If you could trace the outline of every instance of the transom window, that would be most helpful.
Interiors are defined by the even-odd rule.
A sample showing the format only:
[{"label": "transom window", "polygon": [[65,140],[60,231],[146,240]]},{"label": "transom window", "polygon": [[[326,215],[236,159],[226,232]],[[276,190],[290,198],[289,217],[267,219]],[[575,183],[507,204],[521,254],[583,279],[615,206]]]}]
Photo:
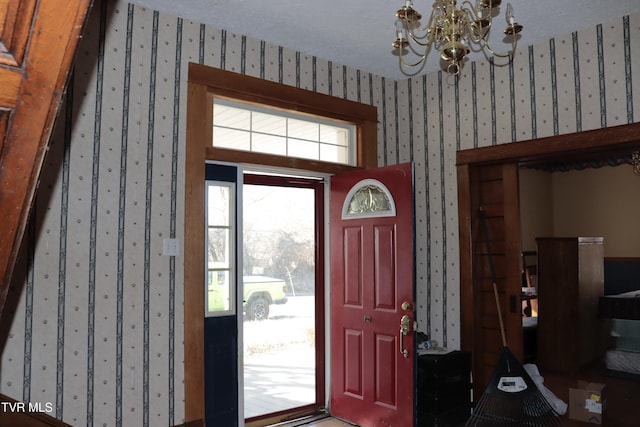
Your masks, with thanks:
[{"label": "transom window", "polygon": [[284,111],[264,106],[258,106],[214,97],[213,120],[213,147],[314,160],[352,166],[356,165],[355,144],[356,124],[301,114],[291,111]]}]

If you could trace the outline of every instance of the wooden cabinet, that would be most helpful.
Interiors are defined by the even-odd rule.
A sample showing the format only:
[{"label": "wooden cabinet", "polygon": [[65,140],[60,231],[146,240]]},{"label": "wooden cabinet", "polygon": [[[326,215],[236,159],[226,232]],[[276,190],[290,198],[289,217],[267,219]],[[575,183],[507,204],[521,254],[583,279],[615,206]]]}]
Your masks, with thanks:
[{"label": "wooden cabinet", "polygon": [[537,362],[542,372],[546,370],[570,374],[575,374],[582,368],[601,359],[605,352],[606,338],[608,333],[606,323],[598,318],[598,302],[604,291],[603,237],[576,237],[574,238],[538,238],[538,293]]}]

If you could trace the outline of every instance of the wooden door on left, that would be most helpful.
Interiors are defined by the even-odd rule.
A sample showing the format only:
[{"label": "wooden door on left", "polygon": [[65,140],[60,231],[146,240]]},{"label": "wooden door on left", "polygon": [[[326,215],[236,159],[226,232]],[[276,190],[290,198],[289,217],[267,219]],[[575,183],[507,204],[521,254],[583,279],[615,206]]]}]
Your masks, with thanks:
[{"label": "wooden door on left", "polygon": [[78,40],[83,29],[93,0],[0,0],[0,105],[0,211],[3,215],[3,226],[0,235],[0,315],[3,309],[15,262],[36,190],[41,167],[47,150],[54,121],[67,81]]}]

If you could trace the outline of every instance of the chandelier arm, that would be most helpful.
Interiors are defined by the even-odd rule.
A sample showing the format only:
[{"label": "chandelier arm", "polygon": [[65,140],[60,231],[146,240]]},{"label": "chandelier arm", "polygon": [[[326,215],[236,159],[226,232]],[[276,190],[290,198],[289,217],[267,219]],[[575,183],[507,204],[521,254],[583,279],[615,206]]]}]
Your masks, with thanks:
[{"label": "chandelier arm", "polygon": [[[459,9],[467,11],[476,19],[478,18],[478,14],[476,9],[470,1],[466,0],[462,2],[462,7]],[[464,7],[465,5],[469,7],[468,8]]]},{"label": "chandelier arm", "polygon": [[399,55],[399,60],[402,65],[409,67],[413,67],[418,65],[424,61],[430,52],[432,44],[433,43],[426,45],[427,48],[423,54],[420,54],[416,53],[414,49],[410,49],[419,56],[415,63],[408,62],[403,59],[404,56],[401,51]]},{"label": "chandelier arm", "polygon": [[416,28],[418,31],[425,32],[429,30],[434,24],[434,20],[436,19],[436,11],[440,11],[441,14],[443,14],[445,10],[441,7],[443,6],[438,6],[434,5],[429,16],[429,18],[426,24],[421,27]]},{"label": "chandelier arm", "polygon": [[478,27],[476,26],[474,21],[470,21],[465,17],[464,22],[465,33],[470,41],[476,44],[480,44],[484,41],[484,37],[487,32],[481,33],[478,32]]},{"label": "chandelier arm", "polygon": [[[429,34],[425,36],[421,37],[416,36],[411,32],[406,32],[409,37],[408,41],[409,40],[413,41],[416,44],[423,47],[430,47],[434,41],[431,35]],[[426,41],[422,40],[426,39]],[[413,47],[412,50],[414,50]]]},{"label": "chandelier arm", "polygon": [[[416,35],[406,22],[402,22],[405,28],[406,33],[409,37],[413,41],[420,46],[427,47],[429,51],[434,40],[433,38],[433,34],[429,32],[433,25],[435,11],[435,7],[431,12],[429,19],[427,23],[424,27],[417,28],[417,32],[424,32],[424,35]],[[427,41],[423,43],[425,37]]]},{"label": "chandelier arm", "polygon": [[[464,0],[462,4],[461,10],[466,11],[465,23],[470,40],[474,43],[480,44],[484,40],[490,29],[493,18],[490,9],[487,18],[485,18],[487,21],[486,31],[479,31],[480,28],[476,22],[484,18],[478,14],[478,10],[474,7],[472,3],[467,0]],[[468,19],[466,17],[470,17],[471,21]]]},{"label": "chandelier arm", "polygon": [[407,46],[411,52],[415,55],[420,58],[418,62],[418,63],[421,62],[427,57],[431,50],[434,41],[432,39],[430,42],[423,44],[419,44],[420,46],[424,48],[424,52],[419,52],[417,47],[410,44]]},{"label": "chandelier arm", "polygon": [[517,37],[514,36],[514,41],[512,41],[512,46],[511,50],[505,53],[499,53],[493,50],[490,45],[486,40],[482,43],[482,47],[487,49],[492,55],[496,57],[503,58],[512,57],[516,50],[517,46]]}]

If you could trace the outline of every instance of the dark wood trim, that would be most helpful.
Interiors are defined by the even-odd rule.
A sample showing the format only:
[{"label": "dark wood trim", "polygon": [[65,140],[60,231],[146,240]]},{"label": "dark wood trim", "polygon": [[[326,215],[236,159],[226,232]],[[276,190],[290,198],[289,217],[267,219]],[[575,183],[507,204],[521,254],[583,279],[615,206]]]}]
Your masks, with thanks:
[{"label": "dark wood trim", "polygon": [[604,262],[640,262],[640,257],[604,257]]},{"label": "dark wood trim", "polygon": [[302,170],[318,172],[329,174],[335,174],[360,169],[355,167],[330,163],[311,160],[288,157],[275,156],[262,153],[248,152],[210,147],[206,147],[206,159],[214,159],[217,161],[242,164],[248,164],[298,170]]},{"label": "dark wood trim", "polygon": [[457,166],[458,193],[459,237],[459,243],[460,265],[469,268],[461,268],[460,273],[461,337],[461,350],[471,352],[473,349],[474,333],[474,314],[476,311],[474,308],[474,296],[473,277],[474,263],[472,235],[472,215],[470,166],[467,164]]},{"label": "dark wood trim", "polygon": [[364,169],[370,169],[378,166],[377,151],[377,118],[370,118],[372,119],[365,120],[358,126],[357,135],[357,166]]},{"label": "dark wood trim", "polygon": [[456,165],[489,163],[496,162],[515,162],[519,163],[553,157],[583,154],[589,151],[596,151],[611,150],[632,144],[640,144],[640,122],[606,128],[524,141],[458,151],[456,157]]},{"label": "dark wood trim", "polygon": [[190,421],[186,422],[183,424],[172,426],[175,427],[205,427],[205,425],[204,420],[193,420],[195,421]]},{"label": "dark wood trim", "polygon": [[377,121],[377,107],[331,96],[246,75],[239,74],[194,63],[189,63],[189,82],[205,85],[215,95],[235,100],[240,100],[251,103],[267,105],[285,110],[290,110],[315,116],[329,117],[348,122]]},{"label": "dark wood trim", "polygon": [[205,167],[207,139],[207,125],[211,119],[207,117],[207,105],[209,99],[206,88],[199,84],[189,83],[188,88],[186,143],[185,207],[184,254],[184,376],[185,398],[185,417],[187,421],[205,419],[204,402],[204,310],[203,285],[205,278],[204,256],[199,256],[205,247],[204,236],[204,219]]},{"label": "dark wood trim", "polygon": [[[503,187],[505,192],[504,209],[504,232],[507,233],[505,241],[505,276],[509,277],[506,289],[515,289],[520,270],[520,248],[515,245],[515,239],[520,240],[518,173],[516,166],[533,162],[543,165],[545,161],[561,159],[568,161],[612,153],[635,150],[640,146],[640,123],[629,124],[565,135],[561,135],[533,140],[460,151],[456,155],[458,178],[460,261],[461,329],[461,349],[473,352],[474,379],[480,366],[480,352],[484,347],[483,341],[478,324],[485,314],[482,308],[474,304],[480,297],[477,287],[480,258],[476,259],[476,253],[482,252],[480,241],[477,236],[478,230],[477,208],[481,178],[479,172],[483,166],[500,167],[507,165]],[[508,343],[511,350],[521,349],[521,338],[516,337],[518,329],[507,327]],[[475,393],[482,393],[485,384],[474,384]],[[622,261],[628,258],[615,258]]]}]

